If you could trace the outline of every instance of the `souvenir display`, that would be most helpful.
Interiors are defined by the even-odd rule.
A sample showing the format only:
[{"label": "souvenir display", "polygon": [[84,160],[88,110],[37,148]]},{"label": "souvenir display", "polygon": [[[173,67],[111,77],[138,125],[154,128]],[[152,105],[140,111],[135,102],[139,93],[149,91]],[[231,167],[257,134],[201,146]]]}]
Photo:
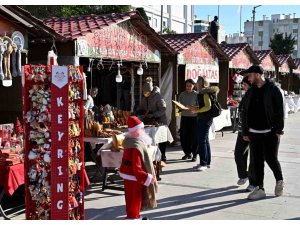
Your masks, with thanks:
[{"label": "souvenir display", "polygon": [[[23,92],[24,96],[25,134],[25,165],[26,219],[84,219],[84,200],[83,191],[84,187],[83,176],[84,156],[83,145],[83,101],[82,97],[83,85],[83,78],[80,68],[75,66],[61,67],[27,65],[24,66],[25,78],[25,84]],[[57,85],[53,80],[66,83]],[[68,171],[68,174],[63,174],[63,171]],[[62,150],[66,145],[66,151]],[[63,188],[65,184],[69,188]],[[64,69],[67,73],[63,73]],[[62,198],[59,196],[66,196]]]}]

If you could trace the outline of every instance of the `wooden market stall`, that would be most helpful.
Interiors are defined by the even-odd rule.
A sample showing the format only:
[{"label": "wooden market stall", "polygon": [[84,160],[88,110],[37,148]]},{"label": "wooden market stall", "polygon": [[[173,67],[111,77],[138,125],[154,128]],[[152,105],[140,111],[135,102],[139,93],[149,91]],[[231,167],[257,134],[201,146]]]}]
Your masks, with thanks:
[{"label": "wooden market stall", "polygon": [[291,85],[291,91],[292,89],[295,93],[300,94],[300,58],[295,58],[297,59],[293,59],[294,63],[296,67],[296,69],[293,69],[293,73]]},{"label": "wooden market stall", "polygon": [[296,69],[296,66],[290,54],[283,54],[281,55],[276,55],[277,58],[279,63],[278,73],[277,82],[279,82],[281,84],[281,88],[284,90],[289,91],[291,90],[291,78],[293,73],[293,69]]},{"label": "wooden market stall", "polygon": [[[0,123],[14,123],[17,117],[22,118],[22,93],[21,74],[22,76],[21,66],[28,63],[28,59],[30,56],[30,43],[38,41],[42,42],[46,42],[46,40],[50,40],[52,44],[53,38],[58,39],[64,39],[62,37],[50,28],[46,26],[39,20],[26,11],[16,6],[7,6],[0,5],[0,40],[1,54],[9,55],[8,61],[12,61],[6,65],[8,69],[3,71],[5,68],[4,63],[6,56],[1,61],[4,67],[0,67],[0,79],[3,75],[5,81],[11,80],[12,85],[8,87],[2,86],[3,80],[0,83],[0,115],[1,113]],[[42,58],[46,58],[47,54],[46,55]],[[40,59],[41,55],[39,55]]]},{"label": "wooden market stall", "polygon": [[25,183],[26,179],[26,174],[24,171],[24,160],[26,160],[26,155],[23,154],[24,146],[23,139],[26,135],[23,130],[23,115],[22,108],[23,104],[22,91],[22,80],[24,73],[22,70],[22,66],[28,63],[28,58],[30,54],[30,50],[29,43],[37,41],[44,42],[55,39],[62,39],[64,38],[50,28],[46,26],[39,20],[26,11],[17,6],[0,5],[0,84],[0,148],[0,174],[1,178],[0,187],[1,191],[0,196],[0,216],[9,219],[2,210],[1,201],[3,196],[9,197],[13,195],[17,189]]},{"label": "wooden market stall", "polygon": [[221,44],[221,47],[226,54],[230,59],[229,65],[228,90],[228,98],[232,98],[234,100],[240,101],[243,93],[242,92],[241,83],[240,85],[241,79],[237,78],[242,70],[248,69],[251,65],[256,64],[260,64],[260,62],[258,58],[248,43],[239,43],[237,44]]},{"label": "wooden market stall", "polygon": [[187,79],[192,79],[196,82],[199,76],[206,77],[211,84],[219,86],[220,90],[218,97],[218,100],[224,108],[226,104],[225,96],[227,95],[227,81],[228,72],[220,73],[221,69],[220,68],[222,63],[228,62],[229,58],[225,54],[220,47],[220,46],[212,37],[209,33],[189,33],[187,34],[175,34],[161,35],[171,47],[178,53],[176,63],[177,67],[176,72],[177,85],[176,90],[176,95],[180,94],[180,92],[185,90],[185,85],[184,81]]},{"label": "wooden market stall", "polygon": [[[132,111],[139,105],[141,98],[141,90],[142,84],[147,76],[151,76],[155,85],[160,86],[163,73],[161,66],[161,59],[163,55],[171,56],[176,53],[165,42],[143,19],[137,11],[124,13],[115,13],[104,15],[92,15],[62,18],[49,18],[44,20],[44,24],[53,29],[59,34],[63,36],[67,41],[60,43],[56,43],[59,64],[71,64],[82,65],[87,76],[87,83],[88,87],[93,86],[99,87],[99,93],[95,100],[95,105],[105,104],[109,104],[125,110]],[[34,62],[38,60],[39,53],[46,54],[51,45],[38,44],[32,43],[31,47],[33,53],[30,60]],[[123,80],[119,83],[116,82],[116,76],[120,67],[120,73]],[[137,76],[137,70],[141,67],[143,71],[142,76]]]},{"label": "wooden market stall", "polygon": [[265,77],[276,81],[277,75],[277,68],[279,67],[279,63],[276,56],[272,50],[262,50],[258,51],[254,51],[259,60],[261,65],[264,70],[264,73]]}]

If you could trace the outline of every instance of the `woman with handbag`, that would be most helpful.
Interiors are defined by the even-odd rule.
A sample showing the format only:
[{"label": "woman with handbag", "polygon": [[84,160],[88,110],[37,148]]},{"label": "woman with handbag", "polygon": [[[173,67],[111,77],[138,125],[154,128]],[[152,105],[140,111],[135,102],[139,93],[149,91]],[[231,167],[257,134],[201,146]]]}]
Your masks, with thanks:
[{"label": "woman with handbag", "polygon": [[198,171],[203,171],[210,167],[211,161],[211,152],[209,140],[209,130],[211,126],[213,121],[213,116],[209,113],[212,105],[212,98],[217,99],[217,93],[219,92],[219,88],[215,86],[210,86],[209,82],[204,78],[199,76],[197,81],[196,86],[198,93],[197,97],[198,103],[198,107],[191,107],[193,113],[197,113],[197,126],[196,130],[197,136],[197,142],[198,146],[197,151],[200,157],[200,163],[194,167]]}]

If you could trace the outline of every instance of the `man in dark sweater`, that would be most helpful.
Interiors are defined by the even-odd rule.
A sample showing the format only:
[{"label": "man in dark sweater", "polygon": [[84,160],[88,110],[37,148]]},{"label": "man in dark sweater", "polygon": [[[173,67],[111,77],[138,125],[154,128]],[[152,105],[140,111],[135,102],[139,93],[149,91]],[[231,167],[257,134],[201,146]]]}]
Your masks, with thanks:
[{"label": "man in dark sweater", "polygon": [[265,160],[273,172],[276,180],[275,193],[276,196],[282,196],[284,185],[282,173],[280,164],[278,160],[278,150],[280,141],[280,137],[283,133],[284,124],[283,99],[280,91],[274,83],[269,80],[264,78],[263,70],[259,65],[254,65],[244,72],[248,74],[248,80],[251,82],[252,86],[245,95],[244,99],[242,119],[242,125],[243,139],[246,141],[250,141],[250,150],[253,156],[255,178],[255,183],[256,189],[248,195],[248,199],[253,200],[261,199],[266,197],[263,185],[264,175],[264,162]]}]

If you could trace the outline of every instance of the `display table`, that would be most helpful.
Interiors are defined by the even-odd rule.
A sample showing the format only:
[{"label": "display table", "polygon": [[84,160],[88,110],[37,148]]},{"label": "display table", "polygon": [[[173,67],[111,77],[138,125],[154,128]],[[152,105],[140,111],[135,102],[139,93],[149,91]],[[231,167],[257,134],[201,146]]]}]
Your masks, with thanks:
[{"label": "display table", "polygon": [[0,212],[5,219],[9,219],[5,214],[3,210],[1,205],[1,201],[5,193],[8,196],[12,196],[14,192],[18,189],[18,187],[24,184],[24,165],[22,162],[21,164],[17,164],[12,166],[0,166],[0,185],[2,189],[0,196]]}]

